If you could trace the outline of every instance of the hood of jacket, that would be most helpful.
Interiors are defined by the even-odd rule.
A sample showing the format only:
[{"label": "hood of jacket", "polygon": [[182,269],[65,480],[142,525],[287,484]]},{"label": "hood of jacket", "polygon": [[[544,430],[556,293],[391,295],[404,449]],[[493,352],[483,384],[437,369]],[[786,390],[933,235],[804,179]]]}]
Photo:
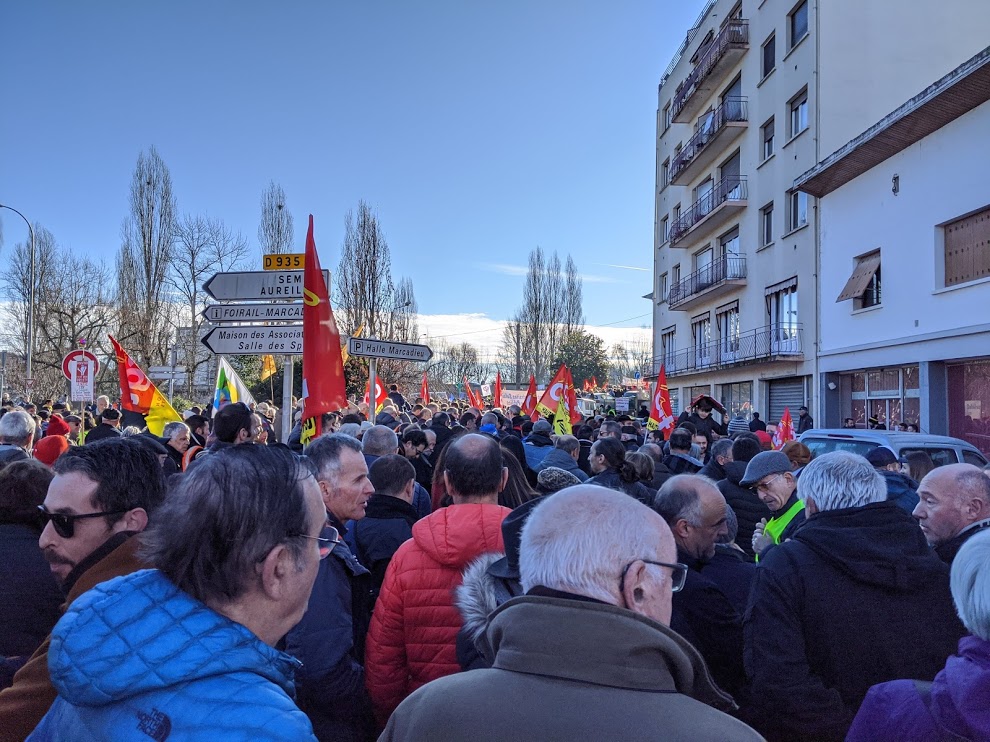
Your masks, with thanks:
[{"label": "hood of jacket", "polygon": [[52,632],[48,659],[52,682],[61,697],[73,705],[102,706],[151,691],[157,691],[211,676],[247,673],[258,675],[280,686],[291,697],[294,693],[293,675],[300,662],[265,644],[245,627],[219,614],[177,588],[157,570],[143,570],[100,584],[74,601]]},{"label": "hood of jacket", "polygon": [[541,468],[552,467],[560,468],[566,471],[570,471],[579,470],[578,462],[574,460],[570,454],[560,449],[555,448],[548,452],[546,456],[541,463]]},{"label": "hood of jacket", "polygon": [[553,441],[549,435],[541,433],[532,433],[525,439],[525,443],[538,447],[553,447],[554,445]]},{"label": "hood of jacket", "polygon": [[968,635],[960,640],[958,654],[949,658],[944,669],[936,678],[932,686],[931,705],[932,717],[938,725],[966,739],[981,739],[990,727],[990,706],[986,702],[990,689],[990,642]]},{"label": "hood of jacket", "polygon": [[724,466],[725,472],[725,478],[738,487],[742,487],[741,482],[742,478],[744,477],[748,462],[738,461],[740,462],[732,461],[734,462],[729,462]]},{"label": "hood of jacket", "polygon": [[462,582],[455,590],[455,602],[463,620],[463,628],[475,643],[487,627],[489,614],[498,607],[494,577],[486,572],[489,566],[503,557],[501,553],[486,553],[471,562],[463,573]]},{"label": "hood of jacket", "polygon": [[486,552],[504,552],[501,528],[501,523],[512,510],[493,504],[468,503],[445,507],[416,522],[412,529],[412,540],[433,560],[443,565],[461,569],[470,561]]},{"label": "hood of jacket", "polygon": [[945,579],[946,565],[937,558],[928,545],[916,520],[893,502],[886,501],[859,507],[820,512],[808,516],[803,525],[794,532],[793,539],[805,545],[823,560],[845,574],[851,580],[903,593],[910,593],[928,589],[933,579]]},{"label": "hood of jacket", "polygon": [[898,500],[906,496],[911,497],[915,496],[919,485],[916,481],[899,472],[882,470],[878,472],[884,477],[887,486],[888,496],[888,500],[893,501]]},{"label": "hood of jacket", "polygon": [[605,686],[656,692],[679,692],[723,711],[735,710],[736,706],[732,698],[716,686],[701,656],[688,641],[667,627],[644,616],[612,605],[561,598],[526,595],[512,599],[498,608],[490,617],[486,639],[494,659],[493,667],[517,672],[537,674]]}]

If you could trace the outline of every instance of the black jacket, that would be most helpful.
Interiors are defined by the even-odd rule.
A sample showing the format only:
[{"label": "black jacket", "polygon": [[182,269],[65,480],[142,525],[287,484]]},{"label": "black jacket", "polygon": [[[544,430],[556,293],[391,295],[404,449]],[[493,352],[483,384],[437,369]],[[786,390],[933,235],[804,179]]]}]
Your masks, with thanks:
[{"label": "black jacket", "polygon": [[121,434],[117,428],[107,424],[101,423],[87,433],[85,439],[85,443],[91,443],[108,438],[118,438]]},{"label": "black jacket", "polygon": [[755,492],[739,484],[745,473],[747,462],[731,462],[726,465],[726,478],[717,483],[718,488],[737,516],[738,524],[738,530],[736,542],[748,556],[753,557],[752,538],[757,523],[764,518],[769,520],[772,516],[770,509],[760,501]]},{"label": "black jacket", "polygon": [[724,467],[713,457],[711,457],[702,469],[698,473],[711,479],[716,483],[726,477],[726,473]]},{"label": "black jacket", "polygon": [[738,702],[746,684],[743,662],[743,635],[742,616],[719,586],[702,572],[704,564],[678,549],[676,560],[690,567],[682,590],[673,594],[671,628],[690,642],[704,658],[718,686],[735,697]]},{"label": "black jacket", "polygon": [[806,414],[798,417],[796,429],[796,436],[814,428],[814,421],[810,414]]},{"label": "black jacket", "polygon": [[663,484],[673,475],[664,463],[654,461],[654,474],[652,480],[646,485],[650,488],[658,491]]},{"label": "black jacket", "polygon": [[396,497],[375,493],[368,501],[365,517],[353,524],[352,533],[355,557],[370,571],[372,584],[372,599],[376,599],[380,591],[388,564],[399,546],[411,537],[412,526],[419,517],[415,508],[409,503]]},{"label": "black jacket", "polygon": [[961,532],[951,539],[934,547],[934,550],[941,560],[950,566],[959,550],[966,540],[975,534],[986,528],[990,527],[990,519],[971,524],[972,525]]},{"label": "black jacket", "polygon": [[686,474],[694,474],[699,472],[704,467],[692,459],[682,455],[671,453],[664,458],[663,463],[669,471],[671,475]]},{"label": "black jacket", "polygon": [[711,441],[714,433],[724,437],[727,433],[726,426],[716,421],[711,414],[705,419],[696,413],[688,413],[686,411],[681,413],[678,419],[678,424],[686,421],[692,423],[695,427],[698,434],[704,435]]},{"label": "black jacket", "polygon": [[810,516],[789,541],[773,549],[761,562],[756,574],[744,624],[746,672],[752,682],[749,721],[770,740],[841,740],[871,685],[900,678],[932,679],[955,651],[959,638],[966,633],[955,613],[949,589],[949,568],[932,553],[914,519],[891,502],[882,502],[861,507],[822,512]]},{"label": "black jacket", "polygon": [[[296,673],[298,705],[311,720],[317,740],[368,740],[373,724],[373,716],[364,681],[363,646],[370,620],[370,574],[356,559],[346,544],[338,544],[327,558],[321,561],[306,612],[301,620],[284,639],[285,651],[304,663]],[[344,526],[330,518],[339,532],[344,533]]]},{"label": "black jacket", "polygon": [[11,444],[0,444],[0,468],[14,462],[30,458],[27,452],[19,446]]},{"label": "black jacket", "polygon": [[649,507],[652,507],[656,493],[640,481],[628,482],[624,481],[618,471],[609,469],[588,479],[587,483],[609,488],[630,495]]},{"label": "black jacket", "polygon": [[717,543],[714,557],[701,568],[702,575],[710,580],[718,586],[737,610],[741,617],[744,613],[748,603],[752,582],[755,576],[757,566],[748,555],[733,546]]},{"label": "black jacket", "polygon": [[752,419],[749,424],[749,428],[751,432],[763,431],[766,432],[767,428],[766,424],[763,420],[759,419]]}]

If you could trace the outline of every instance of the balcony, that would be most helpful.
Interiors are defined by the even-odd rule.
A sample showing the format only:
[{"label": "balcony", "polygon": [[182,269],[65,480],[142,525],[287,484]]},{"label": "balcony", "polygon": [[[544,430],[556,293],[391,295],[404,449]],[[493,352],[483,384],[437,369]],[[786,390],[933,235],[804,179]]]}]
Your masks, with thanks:
[{"label": "balcony", "polygon": [[748,189],[746,176],[728,176],[719,181],[714,187],[703,195],[671,225],[669,238],[671,247],[677,247],[690,233],[697,240],[708,236],[747,206]]},{"label": "balcony", "polygon": [[666,377],[694,374],[750,364],[801,360],[803,356],[803,327],[799,324],[793,323],[785,325],[771,325],[744,332],[736,337],[726,337],[681,351],[674,351],[653,359],[652,376],[658,375],[661,364],[665,366]]},{"label": "balcony", "polygon": [[685,185],[707,169],[726,147],[742,134],[748,126],[747,98],[728,98],[702,121],[697,132],[687,143],[671,164],[670,175],[670,183],[674,185]]},{"label": "balcony", "polygon": [[749,48],[749,31],[748,20],[732,20],[725,25],[702,54],[698,62],[688,76],[676,89],[672,107],[672,120],[677,123],[690,123],[698,114],[707,98],[712,95],[726,73],[733,68]]},{"label": "balcony", "polygon": [[711,263],[674,284],[669,291],[667,301],[670,309],[683,311],[692,309],[699,304],[735,290],[735,287],[746,285],[746,257],[726,256]]}]

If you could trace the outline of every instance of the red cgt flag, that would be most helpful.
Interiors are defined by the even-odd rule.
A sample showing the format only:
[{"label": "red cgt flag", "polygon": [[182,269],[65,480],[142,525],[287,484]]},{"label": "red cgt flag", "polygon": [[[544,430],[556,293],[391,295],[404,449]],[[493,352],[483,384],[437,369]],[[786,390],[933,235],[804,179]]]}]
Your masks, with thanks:
[{"label": "red cgt flag", "polygon": [[[376,376],[376,401],[375,412],[377,413],[384,405],[389,398],[382,377]],[[366,383],[366,390],[364,396],[364,403],[369,405],[370,410],[370,379]]]},{"label": "red cgt flag", "polygon": [[502,401],[501,397],[502,391],[502,382],[500,372],[497,373],[493,394],[493,407],[498,408],[502,408]]},{"label": "red cgt flag", "polygon": [[347,403],[339,332],[335,321],[315,244],[313,215],[310,215],[305,250],[303,314],[303,379],[302,383],[303,415],[301,442],[304,445],[322,433],[322,414],[346,407]]},{"label": "red cgt flag", "polygon": [[795,440],[792,417],[788,407],[785,409],[773,438],[773,446],[775,450],[779,450],[789,441]]},{"label": "red cgt flag", "polygon": [[539,415],[536,410],[537,402],[537,387],[535,377],[531,375],[528,389],[521,406],[521,413],[528,416],[534,421],[538,419]]},{"label": "red cgt flag", "polygon": [[672,410],[664,366],[661,365],[657,381],[652,398],[650,416],[647,422],[647,429],[666,431],[673,428],[676,423]]},{"label": "red cgt flag", "polygon": [[566,374],[565,400],[571,424],[571,426],[584,421],[584,417],[578,408],[576,392],[571,372],[569,368],[565,368]]},{"label": "red cgt flag", "polygon": [[567,374],[567,367],[562,363],[560,367],[551,381],[546,388],[537,406],[537,411],[546,418],[556,413],[560,396],[565,393]]},{"label": "red cgt flag", "polygon": [[424,372],[422,379],[420,392],[420,396],[423,400],[423,405],[428,405],[430,402],[430,398],[428,384],[427,374]]}]

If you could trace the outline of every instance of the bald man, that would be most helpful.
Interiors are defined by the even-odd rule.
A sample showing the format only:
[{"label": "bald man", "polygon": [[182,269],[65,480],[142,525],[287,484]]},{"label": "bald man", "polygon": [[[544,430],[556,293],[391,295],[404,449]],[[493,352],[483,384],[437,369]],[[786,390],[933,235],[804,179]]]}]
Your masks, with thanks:
[{"label": "bald man", "polygon": [[927,540],[942,560],[950,565],[962,544],[974,534],[990,525],[990,479],[979,467],[965,463],[957,463],[936,468],[924,477],[918,488],[919,502],[913,512]]},{"label": "bald man", "polygon": [[583,483],[558,492],[534,509],[523,528],[520,550],[520,576],[525,595],[506,602],[490,616],[487,637],[494,654],[494,667],[450,675],[420,688],[401,704],[391,718],[381,740],[442,739],[453,742],[483,739],[655,739],[660,728],[665,739],[717,740],[757,740],[759,734],[721,711],[733,709],[733,701],[714,685],[699,653],[669,626],[673,593],[683,585],[686,566],[675,562],[676,547],[670,529],[661,517],[626,494]]}]

